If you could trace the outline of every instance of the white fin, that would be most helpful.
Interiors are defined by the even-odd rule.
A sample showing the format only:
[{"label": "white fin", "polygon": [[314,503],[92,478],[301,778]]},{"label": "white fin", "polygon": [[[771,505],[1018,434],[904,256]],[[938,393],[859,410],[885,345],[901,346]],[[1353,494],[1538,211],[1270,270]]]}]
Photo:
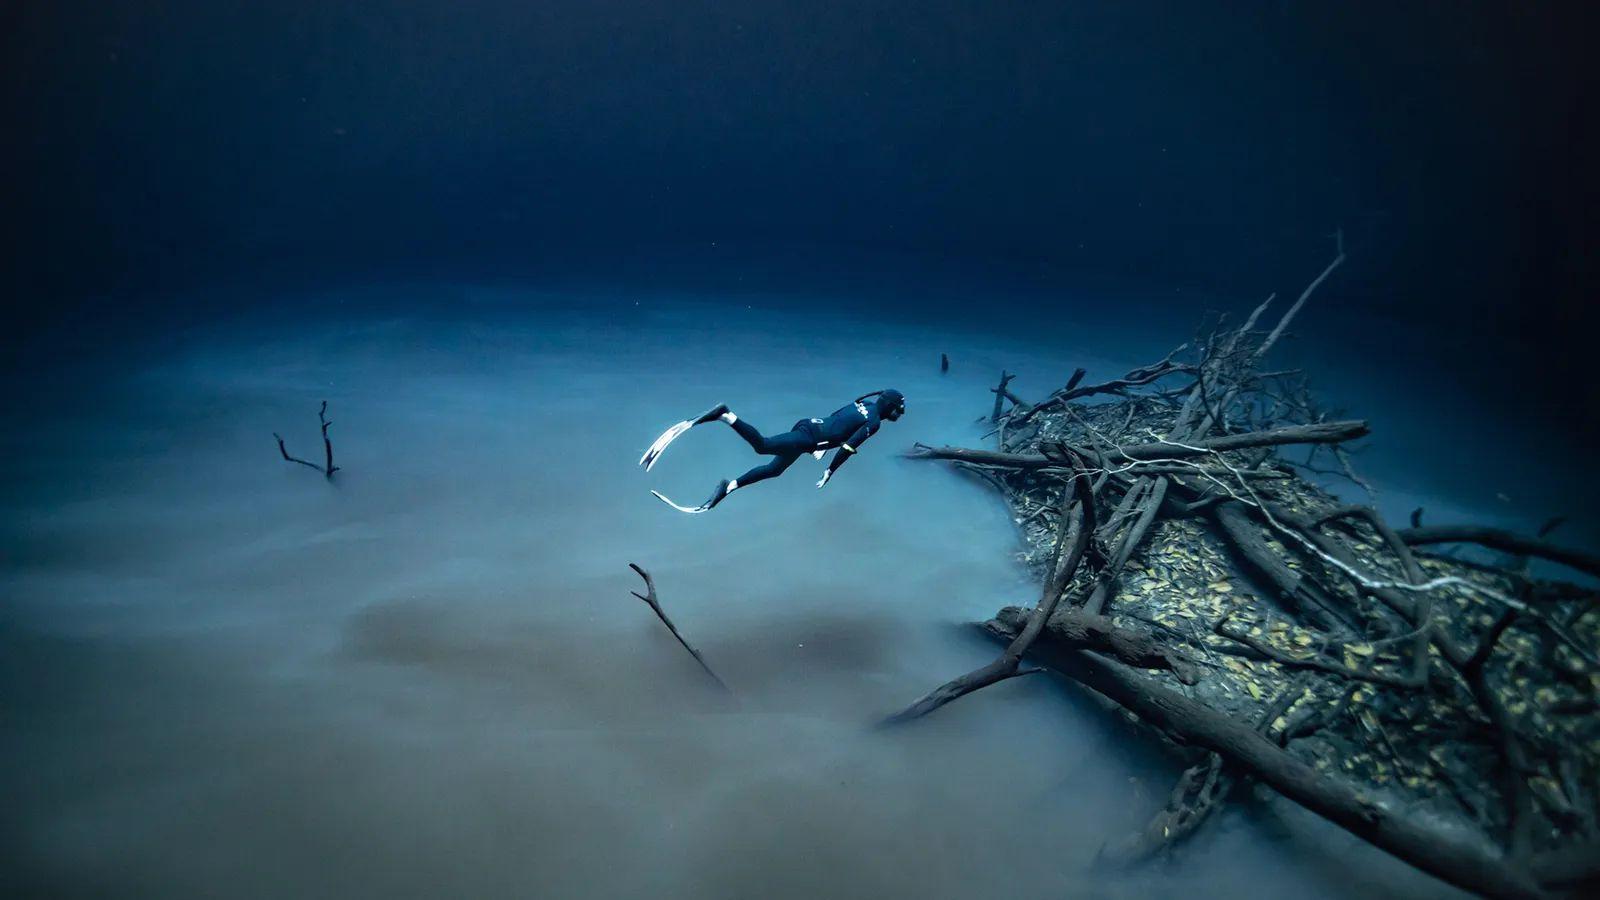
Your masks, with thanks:
[{"label": "white fin", "polygon": [[817,450],[811,452],[812,457],[817,460],[823,459],[827,452],[826,450]]},{"label": "white fin", "polygon": [[687,507],[677,504],[659,492],[651,489],[651,494],[668,505],[681,512],[694,514],[708,511],[708,507],[704,506],[696,507]]},{"label": "white fin", "polygon": [[639,464],[645,467],[646,471],[650,471],[662,452],[677,438],[694,425],[693,420],[686,420],[676,424],[668,429],[654,442],[640,459]]}]

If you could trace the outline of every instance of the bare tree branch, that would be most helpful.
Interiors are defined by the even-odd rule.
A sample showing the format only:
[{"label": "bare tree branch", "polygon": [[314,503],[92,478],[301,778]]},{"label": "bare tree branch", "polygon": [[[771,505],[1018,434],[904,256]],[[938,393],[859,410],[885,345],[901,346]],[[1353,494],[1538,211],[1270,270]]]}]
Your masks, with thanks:
[{"label": "bare tree branch", "polygon": [[657,597],[655,586],[652,576],[640,566],[630,562],[628,566],[643,578],[647,591],[646,595],[631,591],[634,596],[648,604],[668,630],[691,655],[701,667],[722,689],[731,693],[731,690],[704,660],[700,652],[691,646],[683,637],[661,607]]},{"label": "bare tree branch", "polygon": [[1423,545],[1441,543],[1473,543],[1514,554],[1540,557],[1569,566],[1591,575],[1600,576],[1600,556],[1560,546],[1538,538],[1531,538],[1491,527],[1464,525],[1414,527],[1399,531],[1399,536],[1407,545]]},{"label": "bare tree branch", "polygon": [[1082,460],[1077,460],[1080,471],[1064,489],[1061,504],[1062,509],[1049,576],[1041,599],[1030,615],[1026,624],[994,662],[942,685],[904,709],[886,719],[886,724],[898,724],[922,717],[967,694],[1016,675],[1022,656],[1043,630],[1057,606],[1065,589],[1089,545],[1095,529],[1094,495],[1089,476],[1083,472]]},{"label": "bare tree branch", "polygon": [[[1072,650],[1048,654],[1052,667],[1129,710],[1165,734],[1216,753],[1277,792],[1377,847],[1447,882],[1474,893],[1510,900],[1537,900],[1546,896],[1530,874],[1508,859],[1491,853],[1482,842],[1464,838],[1457,830],[1379,803],[1345,780],[1322,774],[1254,730],[1251,726],[1089,652]],[[996,633],[1007,636],[1011,630],[995,622]]]},{"label": "bare tree branch", "polygon": [[332,422],[326,418],[327,401],[323,400],[319,412],[319,419],[321,423],[321,433],[325,448],[325,465],[321,466],[304,459],[293,456],[287,451],[284,440],[277,432],[273,433],[283,458],[287,461],[307,466],[324,473],[325,477],[331,480],[332,476],[340,468],[334,465],[331,441],[328,435],[328,430]]}]

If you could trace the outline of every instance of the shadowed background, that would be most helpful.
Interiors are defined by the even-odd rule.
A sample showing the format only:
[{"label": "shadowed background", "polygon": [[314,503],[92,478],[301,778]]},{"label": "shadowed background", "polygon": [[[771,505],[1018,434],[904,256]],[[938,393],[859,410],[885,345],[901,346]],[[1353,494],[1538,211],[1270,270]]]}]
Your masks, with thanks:
[{"label": "shadowed background", "polygon": [[838,8],[786,2],[275,2],[66,2],[8,4],[5,13],[7,218],[15,225],[8,279],[24,316],[94,295],[109,307],[168,302],[175,286],[362,278],[377,272],[584,272],[713,283],[742,267],[748,280],[791,284],[796,274],[756,264],[775,253],[797,271],[848,270],[863,252],[907,253],[887,269],[913,277],[927,257],[1005,263],[1052,285],[1111,279],[1254,299],[1300,278],[1324,257],[1323,235],[1342,224],[1354,251],[1340,302],[1391,318],[1486,391],[1504,357],[1538,359],[1544,376],[1577,374],[1572,333],[1592,322],[1583,293],[1593,274],[1594,123],[1584,42],[1594,18],[1589,3],[1292,4],[867,2]]}]

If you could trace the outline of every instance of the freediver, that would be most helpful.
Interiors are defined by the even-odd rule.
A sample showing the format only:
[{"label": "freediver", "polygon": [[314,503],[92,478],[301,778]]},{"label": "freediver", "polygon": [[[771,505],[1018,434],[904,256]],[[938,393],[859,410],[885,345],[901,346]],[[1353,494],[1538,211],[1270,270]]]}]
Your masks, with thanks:
[{"label": "freediver", "polygon": [[680,422],[665,431],[641,457],[640,463],[648,472],[670,443],[693,426],[720,420],[733,428],[756,452],[774,458],[733,479],[721,481],[709,499],[699,507],[686,507],[675,503],[657,491],[650,491],[657,498],[683,512],[700,513],[710,510],[735,490],[780,475],[803,454],[810,453],[819,461],[827,450],[838,449],[815,487],[823,488],[839,468],[878,430],[883,420],[896,421],[905,413],[906,405],[904,394],[892,388],[863,395],[825,418],[801,419],[788,432],[768,437],[729,410],[727,405],[719,404],[698,417]]}]

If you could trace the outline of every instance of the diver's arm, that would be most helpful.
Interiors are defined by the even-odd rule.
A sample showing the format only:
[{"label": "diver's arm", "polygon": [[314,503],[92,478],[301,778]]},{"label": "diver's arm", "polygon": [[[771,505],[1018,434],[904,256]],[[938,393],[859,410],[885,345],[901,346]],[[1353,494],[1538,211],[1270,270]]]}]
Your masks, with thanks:
[{"label": "diver's arm", "polygon": [[842,443],[834,455],[816,486],[820,489],[830,480],[835,471],[843,465],[849,458],[857,453],[861,444],[877,430],[864,423],[849,439]]}]

